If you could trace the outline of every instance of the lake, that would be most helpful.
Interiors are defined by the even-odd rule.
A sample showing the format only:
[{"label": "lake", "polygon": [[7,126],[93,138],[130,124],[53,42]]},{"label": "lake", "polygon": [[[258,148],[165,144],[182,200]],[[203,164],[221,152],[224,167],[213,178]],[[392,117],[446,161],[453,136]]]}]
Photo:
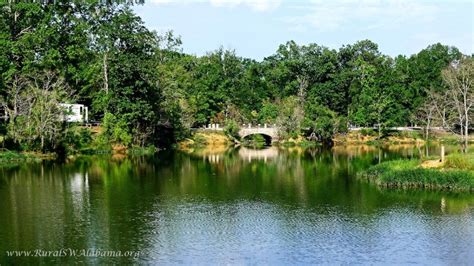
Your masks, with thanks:
[{"label": "lake", "polygon": [[[356,178],[356,173],[382,161],[404,158],[418,157],[420,153],[439,154],[439,147],[417,147],[409,145],[381,147],[370,146],[335,147],[331,150],[271,147],[259,150],[244,148],[223,149],[217,147],[187,152],[163,151],[154,156],[136,157],[112,156],[86,156],[67,162],[48,161],[0,168],[0,264],[23,263],[146,263],[169,264],[282,264],[406,264],[411,263],[434,264],[474,264],[474,195],[467,193],[391,190],[381,189]],[[448,146],[447,152],[457,148]]]}]

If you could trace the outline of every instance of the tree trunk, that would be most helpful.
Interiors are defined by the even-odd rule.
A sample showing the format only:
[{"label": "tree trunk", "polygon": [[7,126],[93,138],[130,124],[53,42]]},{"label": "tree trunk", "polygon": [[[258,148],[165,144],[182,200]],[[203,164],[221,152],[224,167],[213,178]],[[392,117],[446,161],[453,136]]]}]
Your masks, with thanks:
[{"label": "tree trunk", "polygon": [[467,151],[467,150],[469,139],[469,119],[467,115],[467,111],[466,109],[466,114],[465,129],[464,127],[465,132],[464,137],[464,142],[466,149],[466,153]]},{"label": "tree trunk", "polygon": [[431,114],[432,116],[431,112],[430,112],[427,124],[426,135],[426,141],[430,140],[429,139],[429,135],[431,126]]},{"label": "tree trunk", "polygon": [[44,137],[45,136],[41,135],[41,149],[43,153],[44,151]]},{"label": "tree trunk", "polygon": [[104,89],[106,94],[108,94],[109,90],[108,77],[108,73],[107,56],[107,52],[104,52],[103,61],[103,65],[104,83]]},{"label": "tree trunk", "polygon": [[442,125],[443,129],[444,129],[448,128],[446,120],[446,108],[443,108],[442,117]]}]

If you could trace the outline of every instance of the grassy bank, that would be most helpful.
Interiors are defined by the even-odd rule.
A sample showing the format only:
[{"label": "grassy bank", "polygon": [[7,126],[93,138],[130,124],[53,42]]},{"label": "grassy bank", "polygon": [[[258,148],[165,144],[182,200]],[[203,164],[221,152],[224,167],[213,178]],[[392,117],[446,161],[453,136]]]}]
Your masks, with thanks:
[{"label": "grassy bank", "polygon": [[[39,162],[45,160],[52,160],[56,159],[60,156],[56,153],[23,152],[17,151],[12,151],[4,149],[0,151],[0,166],[8,166],[15,165],[27,162]],[[139,156],[146,155],[150,155],[156,153],[158,149],[152,145],[147,147],[133,147],[127,148],[117,151],[112,148],[107,149],[105,148],[88,148],[82,149],[71,154],[69,153],[65,155],[69,158],[73,158],[84,155],[89,156],[89,155],[106,154],[114,155],[119,154],[123,156],[130,155]]]},{"label": "grassy bank", "polygon": [[474,191],[474,154],[452,154],[447,156],[444,163],[439,163],[439,160],[424,161],[418,160],[401,160],[385,162],[374,166],[363,172],[357,176],[375,183],[380,186],[385,187],[416,188],[442,190],[451,190]]},{"label": "grassy bank", "polygon": [[[345,134],[339,134],[334,137],[334,141],[335,145],[357,145],[361,144],[376,145],[407,144],[424,144],[426,141],[422,131],[395,131],[387,132],[381,137],[379,137],[377,132],[372,129],[365,129],[358,131],[352,131]],[[456,144],[460,143],[459,136],[449,132],[440,131],[430,132],[429,142],[435,143]],[[470,136],[470,142],[474,142],[474,136]]]},{"label": "grassy bank", "polygon": [[24,162],[39,161],[46,159],[55,158],[55,154],[50,154],[30,153],[26,153],[13,151],[5,150],[5,149],[0,151],[0,165],[6,165],[20,163]]},{"label": "grassy bank", "polygon": [[182,141],[177,144],[177,148],[182,150],[186,150],[192,148],[201,148],[209,146],[228,146],[234,143],[233,141],[221,131],[198,131],[193,133],[191,137]]}]

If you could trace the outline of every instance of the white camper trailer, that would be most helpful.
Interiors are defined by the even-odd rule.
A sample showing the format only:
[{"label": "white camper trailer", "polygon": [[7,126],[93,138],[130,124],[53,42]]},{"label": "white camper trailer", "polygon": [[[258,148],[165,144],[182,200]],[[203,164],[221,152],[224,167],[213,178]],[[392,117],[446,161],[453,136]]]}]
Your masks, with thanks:
[{"label": "white camper trailer", "polygon": [[64,117],[63,119],[67,122],[80,122],[87,123],[88,121],[88,107],[82,104],[71,104],[61,103],[60,105],[65,109],[64,112]]}]

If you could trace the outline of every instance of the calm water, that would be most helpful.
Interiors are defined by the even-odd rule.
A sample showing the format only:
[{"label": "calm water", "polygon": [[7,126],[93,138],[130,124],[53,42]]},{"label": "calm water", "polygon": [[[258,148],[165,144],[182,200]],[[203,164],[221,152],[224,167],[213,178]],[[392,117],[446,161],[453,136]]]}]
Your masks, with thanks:
[{"label": "calm water", "polygon": [[[404,157],[416,157],[420,153],[417,148],[409,146],[394,146],[382,149],[364,146],[345,148],[335,148],[331,151],[271,148],[263,150],[236,149],[228,150],[203,150],[190,153],[176,152],[162,152],[152,157],[114,158],[108,157],[88,157],[65,163],[47,162],[0,169],[0,264],[28,262],[81,262],[92,263],[109,262],[122,263],[195,264],[259,264],[370,263],[474,264],[474,195],[439,192],[382,190],[358,180],[354,176],[357,172],[381,161]],[[69,249],[84,253],[80,256],[17,257],[7,256],[6,251],[57,251],[62,249]],[[95,251],[140,251],[128,257],[99,257],[89,252]],[[436,153],[436,148],[421,152]]]}]

